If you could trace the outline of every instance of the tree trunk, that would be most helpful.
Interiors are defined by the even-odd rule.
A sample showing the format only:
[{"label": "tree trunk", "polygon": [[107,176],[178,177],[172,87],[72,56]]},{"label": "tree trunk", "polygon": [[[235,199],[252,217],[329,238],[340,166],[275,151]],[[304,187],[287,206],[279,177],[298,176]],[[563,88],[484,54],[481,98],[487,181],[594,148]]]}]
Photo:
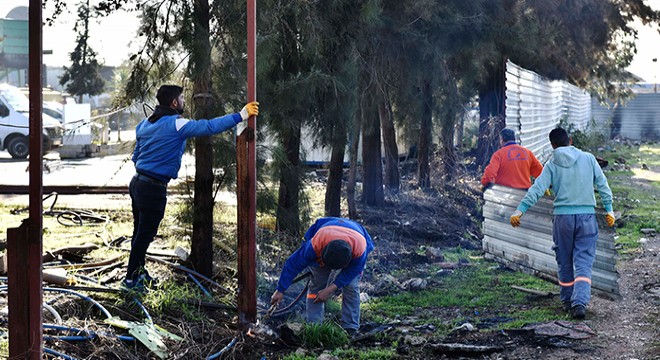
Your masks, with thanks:
[{"label": "tree trunk", "polygon": [[391,194],[398,194],[400,187],[400,179],[398,165],[398,147],[396,141],[396,136],[392,113],[389,101],[385,100],[380,102],[379,107],[379,111],[381,126],[383,134],[383,141],[385,152],[385,174],[384,179],[385,187]]},{"label": "tree trunk", "polygon": [[505,74],[502,66],[501,68],[494,70],[484,86],[479,90],[479,103],[480,113],[479,130],[476,161],[478,165],[484,166],[489,162],[490,158],[499,145],[499,131],[505,127]]},{"label": "tree trunk", "polygon": [[422,99],[423,107],[422,111],[420,129],[418,147],[418,176],[419,186],[422,188],[426,188],[430,187],[430,157],[432,141],[432,117],[433,101],[431,85],[427,80],[423,85],[422,94]]},{"label": "tree trunk", "polygon": [[[358,157],[360,130],[361,125],[359,121],[355,121],[357,122],[351,130],[349,151],[350,157],[350,164],[348,177],[348,181],[346,189],[347,204],[349,217],[351,219],[357,219],[357,210],[355,198],[355,189],[357,177]],[[360,119],[357,115],[356,120]]]},{"label": "tree trunk", "polygon": [[346,145],[345,141],[338,142],[333,145],[329,167],[329,172],[325,196],[325,216],[340,217],[341,215],[341,192],[343,173],[343,162]]},{"label": "tree trunk", "polygon": [[455,128],[455,138],[454,143],[457,149],[462,150],[463,148],[463,142],[465,121],[466,113],[462,113],[458,122],[458,123]]},{"label": "tree trunk", "polygon": [[366,204],[372,206],[381,206],[384,202],[382,167],[381,154],[381,139],[379,117],[377,113],[372,111],[363,111],[363,125],[362,129],[363,139],[362,151],[363,173],[363,196],[362,201]]},{"label": "tree trunk", "polygon": [[279,190],[276,226],[278,231],[282,231],[294,236],[299,235],[301,226],[299,214],[299,202],[301,183],[299,174],[300,170],[300,158],[299,156],[301,144],[301,127],[299,123],[293,126],[283,138],[283,144],[287,162],[280,172],[280,183]]},{"label": "tree trunk", "polygon": [[[195,193],[193,209],[193,232],[190,259],[194,269],[203,275],[209,277],[213,275],[213,151],[211,137],[202,137],[195,140]],[[190,59],[195,70],[193,77],[195,94],[205,95],[210,93],[211,87],[211,43],[209,39],[209,5],[208,0],[195,0],[194,11],[194,34],[197,42]],[[195,101],[195,110],[194,117],[198,119],[212,119],[210,98],[206,96],[196,96]]]},{"label": "tree trunk", "polygon": [[[210,137],[200,137],[195,140],[195,176],[193,214],[193,229],[191,249],[191,261],[194,269],[207,277],[212,277],[213,255],[213,248],[212,244],[213,234],[213,215],[214,205],[212,189],[213,185],[213,168],[214,156],[212,148],[212,141]],[[194,118],[212,119],[210,97],[204,95],[210,94],[211,86],[211,73],[210,68],[211,46],[209,38],[209,20],[210,16],[208,0],[195,0],[194,7],[194,36],[197,40],[195,48],[191,57],[191,61],[193,68],[194,94],[203,95],[194,97],[195,101],[195,107]]]},{"label": "tree trunk", "polygon": [[440,141],[442,152],[443,168],[446,180],[451,181],[454,177],[456,173],[456,155],[454,149],[455,121],[456,114],[450,106],[444,109],[443,114],[446,118],[442,120],[443,125],[441,131]]}]

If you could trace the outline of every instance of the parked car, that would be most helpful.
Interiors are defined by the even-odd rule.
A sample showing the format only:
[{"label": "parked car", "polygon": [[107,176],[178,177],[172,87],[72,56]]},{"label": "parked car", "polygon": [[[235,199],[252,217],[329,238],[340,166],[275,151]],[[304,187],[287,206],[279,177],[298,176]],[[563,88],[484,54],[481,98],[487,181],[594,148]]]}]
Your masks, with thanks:
[{"label": "parked car", "polygon": [[63,105],[56,102],[48,101],[44,101],[42,109],[43,113],[57,120],[60,124],[64,124],[64,118]]},{"label": "parked car", "polygon": [[[0,150],[7,150],[12,157],[20,159],[27,158],[29,151],[29,99],[15,87],[7,84],[0,84]],[[43,151],[46,152],[62,145],[63,128],[59,122],[46,114],[43,114]]]}]

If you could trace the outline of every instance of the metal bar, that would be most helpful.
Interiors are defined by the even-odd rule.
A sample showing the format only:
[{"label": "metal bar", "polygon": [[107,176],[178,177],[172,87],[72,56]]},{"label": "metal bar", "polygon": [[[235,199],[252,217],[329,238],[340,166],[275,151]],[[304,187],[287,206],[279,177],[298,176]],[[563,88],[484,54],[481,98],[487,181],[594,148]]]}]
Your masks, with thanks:
[{"label": "metal bar", "polygon": [[[42,283],[42,194],[42,124],[42,72],[43,68],[42,53],[42,0],[30,0],[29,5],[29,98],[30,102],[29,125],[29,176],[30,182],[29,209],[29,219],[21,225],[21,230],[14,233],[14,241],[21,242],[12,246],[13,252],[8,256],[14,263],[12,279],[14,287],[10,287],[9,294],[13,308],[10,305],[10,313],[17,312],[10,320],[9,328],[10,334],[10,358],[19,358],[35,360],[42,358],[42,304],[43,300]],[[17,271],[23,271],[25,275],[18,275]],[[20,282],[16,282],[20,278],[24,279]],[[22,264],[13,261],[19,260]],[[26,238],[19,239],[22,235]]]},{"label": "metal bar", "polygon": [[238,227],[237,231],[238,237],[238,247],[237,252],[238,262],[237,266],[238,272],[238,305],[239,317],[238,315],[239,327],[242,330],[248,330],[251,324],[256,323],[256,289],[255,242],[250,240],[249,201],[249,194],[251,187],[249,183],[249,165],[247,161],[248,153],[248,138],[252,133],[248,127],[238,136],[237,143],[237,179]]},{"label": "metal bar", "polygon": [[[239,324],[240,330],[248,330],[252,324],[256,323],[257,314],[256,297],[256,135],[256,118],[252,115],[248,120],[247,127],[238,138],[237,142],[238,172],[237,176],[238,180],[238,268],[239,292],[238,296]],[[247,75],[248,79],[247,90],[247,102],[256,101],[256,0],[247,0],[247,45],[248,49],[247,64]]]},{"label": "metal bar", "polygon": [[26,285],[28,278],[28,225],[26,220],[17,228],[11,228],[7,229],[7,245],[8,287],[9,293],[8,297],[9,313],[9,346],[10,358],[18,357],[30,352],[29,327],[28,318],[29,320],[28,289]]},{"label": "metal bar", "polygon": [[[42,193],[50,193],[55,192],[61,195],[97,194],[128,194],[128,186],[102,186],[104,187],[92,186],[66,185],[54,185],[52,186],[42,186]],[[30,185],[0,185],[0,194],[30,194]],[[172,193],[169,189],[168,192]]]}]

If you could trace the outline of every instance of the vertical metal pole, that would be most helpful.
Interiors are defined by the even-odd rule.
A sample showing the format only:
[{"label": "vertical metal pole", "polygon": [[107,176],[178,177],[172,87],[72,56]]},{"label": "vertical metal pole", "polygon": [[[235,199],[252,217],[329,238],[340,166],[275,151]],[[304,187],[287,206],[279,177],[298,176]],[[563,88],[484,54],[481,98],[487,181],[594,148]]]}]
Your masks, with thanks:
[{"label": "vertical metal pole", "polygon": [[20,228],[8,232],[8,242],[14,242],[8,245],[8,263],[10,316],[9,323],[9,348],[10,358],[37,360],[42,358],[42,249],[42,100],[42,0],[29,0],[29,87],[30,91],[29,136],[29,174],[30,184],[29,207],[29,219],[22,224]]},{"label": "vertical metal pole", "polygon": [[[241,134],[237,142],[237,154],[239,167],[237,176],[238,184],[238,283],[239,287],[238,292],[239,328],[243,330],[249,329],[250,325],[256,323],[256,182],[256,119],[253,115],[248,120],[247,128]],[[248,87],[247,102],[256,101],[256,0],[247,0],[247,37],[248,55],[247,62]]]}]

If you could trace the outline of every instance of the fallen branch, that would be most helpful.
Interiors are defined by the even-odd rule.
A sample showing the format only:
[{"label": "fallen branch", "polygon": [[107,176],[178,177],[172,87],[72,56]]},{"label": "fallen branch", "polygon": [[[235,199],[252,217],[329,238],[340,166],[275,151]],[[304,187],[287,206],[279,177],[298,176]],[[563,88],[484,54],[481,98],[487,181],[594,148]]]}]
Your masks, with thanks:
[{"label": "fallen branch", "polygon": [[543,297],[552,297],[557,295],[559,294],[549,291],[541,291],[532,289],[528,289],[520,286],[512,285],[511,288],[524,292]]}]

